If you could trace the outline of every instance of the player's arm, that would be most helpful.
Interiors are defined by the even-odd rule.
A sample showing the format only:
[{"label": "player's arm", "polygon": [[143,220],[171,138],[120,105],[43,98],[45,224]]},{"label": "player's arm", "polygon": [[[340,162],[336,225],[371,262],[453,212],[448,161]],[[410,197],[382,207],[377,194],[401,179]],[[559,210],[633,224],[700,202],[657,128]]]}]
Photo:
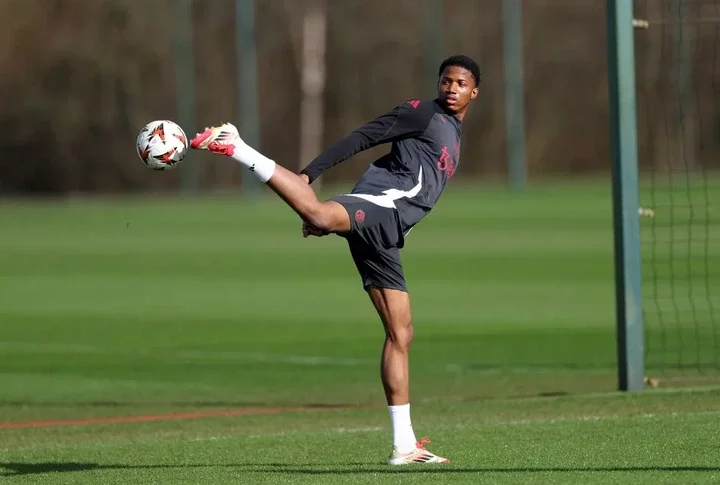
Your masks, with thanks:
[{"label": "player's arm", "polygon": [[369,122],[355,130],[347,136],[336,142],[312,161],[312,162],[299,173],[307,175],[310,184],[324,172],[335,165],[344,161],[358,153],[381,144],[387,143],[402,139],[420,135],[425,131],[432,115],[424,109],[417,109],[410,104],[404,103],[387,113]]}]

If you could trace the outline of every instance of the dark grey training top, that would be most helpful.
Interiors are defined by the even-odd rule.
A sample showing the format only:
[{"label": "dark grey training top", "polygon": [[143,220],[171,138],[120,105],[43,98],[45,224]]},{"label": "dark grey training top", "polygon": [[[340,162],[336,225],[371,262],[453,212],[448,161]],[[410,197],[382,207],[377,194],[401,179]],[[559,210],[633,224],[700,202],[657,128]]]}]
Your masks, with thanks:
[{"label": "dark grey training top", "polygon": [[301,172],[306,174],[312,182],[326,170],[362,151],[384,143],[392,143],[390,152],[371,164],[350,193],[382,207],[394,208],[398,211],[402,234],[406,235],[435,205],[450,178],[458,168],[461,136],[461,122],[452,114],[444,110],[437,99],[435,100],[410,100],[396,107],[391,111],[362,126],[334,144],[316,158]]}]

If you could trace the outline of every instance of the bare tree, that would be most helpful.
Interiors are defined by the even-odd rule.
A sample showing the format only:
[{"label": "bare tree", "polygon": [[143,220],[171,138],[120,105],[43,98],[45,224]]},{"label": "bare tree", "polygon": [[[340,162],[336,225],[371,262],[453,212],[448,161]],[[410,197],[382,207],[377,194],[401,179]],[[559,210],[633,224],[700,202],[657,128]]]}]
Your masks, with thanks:
[{"label": "bare tree", "polygon": [[[321,151],[324,137],[324,101],[326,81],[326,46],[327,24],[327,0],[308,0],[304,5],[302,16],[302,26],[298,35],[293,35],[295,57],[301,80],[300,133],[300,143],[298,164],[301,169],[308,163]],[[318,181],[315,186],[320,186]]]}]

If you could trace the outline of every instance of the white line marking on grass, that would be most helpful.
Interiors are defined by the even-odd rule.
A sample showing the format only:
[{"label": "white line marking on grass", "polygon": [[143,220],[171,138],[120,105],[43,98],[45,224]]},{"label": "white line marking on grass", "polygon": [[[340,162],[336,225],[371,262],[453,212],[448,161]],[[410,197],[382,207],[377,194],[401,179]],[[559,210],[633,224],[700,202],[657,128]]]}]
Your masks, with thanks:
[{"label": "white line marking on grass", "polygon": [[35,353],[42,352],[73,353],[87,353],[96,354],[104,352],[97,347],[79,344],[55,343],[18,342],[6,341],[0,341],[0,350],[5,350],[19,352]]},{"label": "white line marking on grass", "polygon": [[528,425],[539,425],[556,424],[572,422],[588,422],[613,421],[629,419],[642,420],[663,419],[684,416],[692,417],[711,416],[715,416],[720,415],[720,410],[714,410],[710,411],[684,412],[648,413],[624,415],[596,415],[574,416],[551,418],[513,420],[491,423],[487,423],[485,427],[519,426]]},{"label": "white line marking on grass", "polygon": [[[203,361],[213,360],[275,364],[282,364],[298,366],[376,367],[379,359],[323,356],[278,354],[255,352],[160,349],[135,350],[68,343],[47,343],[0,341],[0,350],[21,353],[39,353],[52,352],[66,354],[145,356],[165,357],[170,359]],[[480,363],[441,363],[426,361],[413,364],[420,369],[443,370],[448,373],[470,373],[479,375],[540,374],[570,374],[579,372],[585,374],[602,374],[615,371],[613,367],[602,367],[582,368],[545,365],[496,366]],[[712,386],[669,388],[656,388],[650,392],[681,392],[701,390],[715,390],[720,388],[717,384]],[[574,394],[573,396],[581,396],[594,397],[600,395],[617,395],[619,391],[608,391],[599,393]],[[660,380],[674,381],[689,379],[668,377]],[[706,382],[720,382],[719,378],[707,378]],[[547,399],[548,395],[538,399]],[[524,395],[523,399],[530,398]]]},{"label": "white line marking on grass", "polygon": [[[276,354],[255,352],[160,349],[133,350],[77,344],[21,342],[0,341],[0,350],[21,353],[52,353],[73,354],[141,356],[146,355],[165,356],[169,358],[202,361],[213,360],[312,366],[340,366],[345,367],[378,366],[378,359],[363,358]],[[530,374],[566,372],[607,372],[612,370],[600,368],[578,369],[548,366],[494,366],[480,363],[472,364],[422,362],[415,364],[424,368],[441,369],[449,373],[468,372],[478,374],[500,374],[507,373]]]},{"label": "white line marking on grass", "polygon": [[0,350],[28,353],[40,353],[47,352],[77,354],[106,355],[110,354],[123,355],[151,355],[166,356],[170,358],[204,361],[214,359],[218,360],[275,363],[283,364],[316,366],[325,365],[350,366],[377,365],[377,359],[367,359],[321,356],[293,355],[261,353],[254,352],[216,351],[199,351],[164,349],[130,350],[107,347],[99,347],[87,345],[56,343],[6,342],[0,342]]},{"label": "white line marking on grass", "polygon": [[321,356],[304,356],[238,352],[226,351],[209,352],[205,351],[182,351],[176,354],[178,358],[205,360],[214,359],[237,361],[242,361],[314,366],[324,365],[349,366],[377,365],[377,360],[350,358],[344,358]]},{"label": "white line marking on grass", "polygon": [[[606,391],[575,393],[570,393],[563,395],[519,395],[515,396],[498,398],[481,396],[454,395],[437,397],[425,397],[418,400],[423,403],[452,402],[465,402],[470,399],[480,402],[484,401],[501,402],[524,402],[558,400],[570,400],[623,397],[629,400],[635,396],[616,390]],[[647,390],[646,396],[660,394],[713,393],[720,391],[720,385],[703,385],[699,386],[690,386],[663,388],[656,388]]]},{"label": "white line marking on grass", "polygon": [[[280,437],[286,437],[296,435],[331,434],[347,434],[373,432],[389,431],[389,428],[383,427],[359,427],[357,428],[335,428],[319,431],[303,431],[299,430],[271,433],[261,433],[242,435],[233,434],[208,437],[198,437],[187,440],[192,442],[217,441],[239,439],[260,439]],[[149,442],[154,442],[154,440],[149,440]]]}]

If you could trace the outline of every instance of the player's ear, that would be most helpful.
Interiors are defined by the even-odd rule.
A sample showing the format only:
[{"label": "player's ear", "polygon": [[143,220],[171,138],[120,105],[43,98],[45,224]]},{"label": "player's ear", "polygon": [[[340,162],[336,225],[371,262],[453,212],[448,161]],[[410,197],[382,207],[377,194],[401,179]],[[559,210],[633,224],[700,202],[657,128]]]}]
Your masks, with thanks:
[{"label": "player's ear", "polygon": [[477,97],[479,90],[479,88],[478,87],[474,87],[471,93],[471,98],[469,99],[473,100]]}]

